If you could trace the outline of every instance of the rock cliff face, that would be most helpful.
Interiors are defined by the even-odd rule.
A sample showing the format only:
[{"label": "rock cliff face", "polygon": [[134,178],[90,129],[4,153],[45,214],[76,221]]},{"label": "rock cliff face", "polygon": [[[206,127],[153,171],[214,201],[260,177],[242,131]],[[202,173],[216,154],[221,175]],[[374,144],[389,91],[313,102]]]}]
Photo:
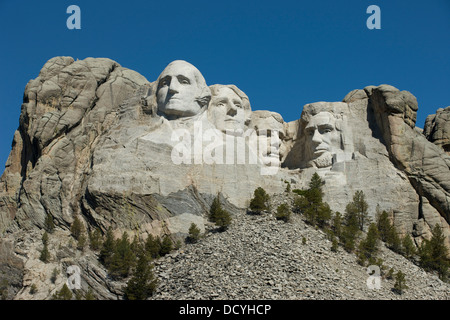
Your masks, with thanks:
[{"label": "rock cliff face", "polygon": [[[104,232],[111,226],[119,236],[124,230],[145,240],[148,234],[169,235],[174,239],[184,239],[192,221],[204,230],[210,205],[215,196],[219,194],[225,207],[233,214],[239,214],[246,209],[255,189],[261,186],[270,194],[282,193],[288,180],[293,188],[305,188],[314,172],[318,172],[325,181],[325,198],[332,210],[343,212],[356,190],[363,190],[369,203],[369,214],[374,217],[376,207],[390,212],[399,231],[413,235],[417,244],[431,235],[430,230],[436,224],[441,225],[450,247],[450,157],[448,153],[449,111],[441,108],[436,114],[428,117],[423,132],[415,127],[418,104],[413,94],[387,85],[372,86],[352,91],[340,102],[318,102],[305,105],[298,120],[286,123],[280,114],[268,111],[251,111],[250,98],[233,85],[207,85],[200,72],[193,66],[183,61],[177,61],[169,65],[154,82],[108,59],[90,58],[80,61],[67,57],[55,57],[47,62],[36,79],[30,81],[25,88],[19,127],[14,134],[12,149],[0,182],[0,264],[8,266],[10,283],[27,282],[32,273],[30,265],[38,258],[29,251],[36,250],[47,216],[53,217],[62,242],[75,217],[81,217],[88,231],[98,228]],[[120,294],[111,283],[88,267],[88,258],[80,259],[86,281],[99,289],[99,297],[110,298]],[[31,298],[23,289],[15,298]],[[59,249],[59,255],[64,257],[64,250]]]}]

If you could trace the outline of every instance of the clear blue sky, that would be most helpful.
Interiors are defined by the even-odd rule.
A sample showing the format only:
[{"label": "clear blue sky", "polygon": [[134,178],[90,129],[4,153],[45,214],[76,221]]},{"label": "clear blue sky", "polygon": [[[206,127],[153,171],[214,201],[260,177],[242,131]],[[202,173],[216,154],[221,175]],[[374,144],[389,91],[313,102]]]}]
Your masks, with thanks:
[{"label": "clear blue sky", "polygon": [[[80,59],[88,57],[107,57],[143,75],[152,82],[171,60],[182,59],[191,62],[202,72],[208,84],[235,84],[248,95],[253,109],[265,109],[279,112],[287,122],[298,119],[304,104],[319,101],[341,101],[349,91],[369,85],[389,84],[412,93],[418,98],[419,106],[417,126],[422,127],[427,115],[450,104],[450,0],[407,1],[397,0],[325,0],[303,1],[299,0],[255,1],[246,0],[170,1],[155,0],[101,1],[22,1],[0,0],[0,33],[2,72],[0,79],[0,101],[2,113],[0,120],[0,173],[9,154],[14,131],[17,129],[24,88],[28,81],[35,78],[46,61],[55,56],[70,56]],[[71,3],[81,7],[81,30],[70,30],[66,28],[67,8]],[[367,7],[374,4],[381,8],[381,30],[370,30],[366,27]]]}]

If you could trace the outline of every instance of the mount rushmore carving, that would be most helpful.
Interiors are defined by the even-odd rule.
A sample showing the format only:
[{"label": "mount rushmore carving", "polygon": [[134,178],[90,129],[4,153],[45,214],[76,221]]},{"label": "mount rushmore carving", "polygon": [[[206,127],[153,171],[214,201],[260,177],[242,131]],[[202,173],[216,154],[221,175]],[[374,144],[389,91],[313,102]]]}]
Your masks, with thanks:
[{"label": "mount rushmore carving", "polygon": [[157,234],[185,235],[192,221],[203,229],[209,206],[218,193],[228,209],[234,213],[246,209],[254,190],[261,186],[270,194],[284,192],[286,180],[295,188],[305,188],[314,172],[318,172],[325,181],[325,198],[332,210],[343,212],[356,190],[363,190],[369,202],[369,213],[373,218],[377,206],[390,212],[399,231],[413,235],[417,243],[429,236],[432,227],[439,223],[450,242],[450,158],[443,139],[450,123],[441,120],[440,114],[428,119],[424,132],[415,126],[418,105],[414,95],[388,85],[372,86],[351,91],[341,102],[318,102],[306,104],[297,121],[285,122],[279,113],[252,109],[249,97],[235,85],[208,84],[199,70],[189,63],[180,60],[170,63],[153,82],[109,59],[93,58],[77,61],[69,57],[55,57],[45,64],[38,77],[27,84],[18,129],[14,135],[12,148],[0,185],[0,227],[3,234],[43,227],[47,215],[51,215],[58,227],[67,229],[76,216],[83,217],[88,228],[99,227],[103,232],[110,226],[119,231],[127,231],[140,235]]}]

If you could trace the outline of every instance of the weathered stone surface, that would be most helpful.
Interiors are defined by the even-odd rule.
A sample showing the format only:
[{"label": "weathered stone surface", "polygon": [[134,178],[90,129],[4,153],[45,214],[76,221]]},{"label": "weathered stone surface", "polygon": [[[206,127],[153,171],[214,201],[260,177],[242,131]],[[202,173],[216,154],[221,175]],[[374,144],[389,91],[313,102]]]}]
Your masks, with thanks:
[{"label": "weathered stone surface", "polygon": [[[219,196],[224,207],[237,218],[248,206],[255,189],[262,186],[269,194],[282,194],[288,181],[292,188],[306,188],[313,173],[318,172],[325,181],[325,198],[333,211],[343,212],[357,190],[364,190],[372,219],[377,206],[391,213],[400,232],[413,235],[417,244],[431,235],[430,231],[435,224],[442,226],[450,246],[450,158],[445,152],[445,137],[448,125],[445,108],[428,120],[423,133],[415,125],[418,107],[416,99],[411,93],[386,85],[368,87],[351,91],[341,102],[316,102],[305,105],[299,119],[288,123],[275,111],[251,110],[249,97],[234,85],[207,85],[200,72],[187,62],[179,61],[168,66],[154,82],[149,82],[141,75],[105,58],[76,61],[69,57],[56,57],[46,63],[37,78],[27,83],[18,129],[14,135],[11,153],[0,181],[0,231],[12,243],[21,238],[14,250],[22,252],[12,264],[23,263],[23,288],[16,295],[17,299],[49,298],[49,292],[40,290],[49,286],[55,292],[63,282],[51,283],[47,278],[53,269],[76,264],[83,270],[84,292],[92,287],[103,300],[121,297],[123,284],[109,281],[105,269],[96,262],[95,253],[90,252],[83,257],[63,238],[75,216],[81,217],[89,231],[97,227],[104,232],[111,226],[117,236],[126,231],[143,239],[149,235],[171,235],[172,239],[184,240],[191,222],[208,231],[208,212],[214,197]],[[57,230],[54,242],[64,244],[58,249],[53,245],[53,261],[46,266],[37,259],[46,216],[53,216]],[[29,291],[36,277],[39,295],[31,295]],[[283,290],[271,278],[275,291]],[[211,291],[211,297],[218,297],[221,293]],[[10,279],[18,279],[13,271]]]},{"label": "weathered stone surface", "polygon": [[446,153],[450,155],[450,106],[445,108],[439,108],[435,114],[429,115],[426,119],[424,128],[423,133],[428,140],[439,146],[443,148]]}]

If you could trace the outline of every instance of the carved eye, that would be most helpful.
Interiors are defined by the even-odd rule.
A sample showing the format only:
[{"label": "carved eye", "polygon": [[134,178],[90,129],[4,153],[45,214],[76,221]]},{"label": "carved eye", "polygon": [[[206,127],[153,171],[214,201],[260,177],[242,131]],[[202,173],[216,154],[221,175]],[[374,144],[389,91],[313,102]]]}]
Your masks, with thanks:
[{"label": "carved eye", "polygon": [[185,77],[181,76],[179,76],[178,79],[179,83],[185,85],[189,85],[190,83],[189,79]]},{"label": "carved eye", "polygon": [[160,87],[161,87],[169,85],[170,82],[169,79],[162,79],[160,83]]},{"label": "carved eye", "polygon": [[237,103],[235,103],[235,106],[238,108],[242,108],[241,104]]}]

